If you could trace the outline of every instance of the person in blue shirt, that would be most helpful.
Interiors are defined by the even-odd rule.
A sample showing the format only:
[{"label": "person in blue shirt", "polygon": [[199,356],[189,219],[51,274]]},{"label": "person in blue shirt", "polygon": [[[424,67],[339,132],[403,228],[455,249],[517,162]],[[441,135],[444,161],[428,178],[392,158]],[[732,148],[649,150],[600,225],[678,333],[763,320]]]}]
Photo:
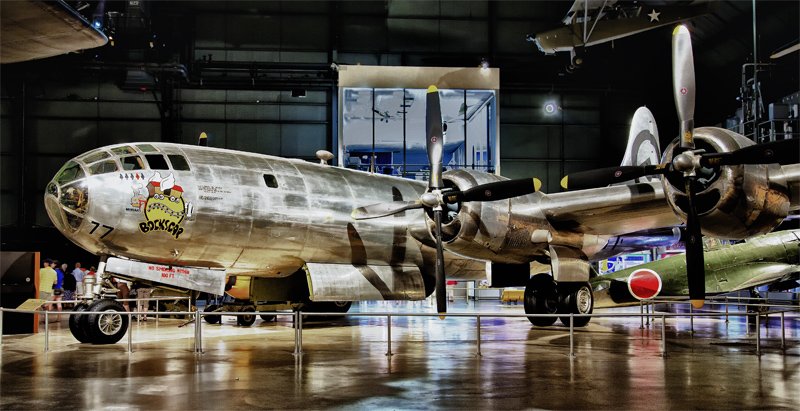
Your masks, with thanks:
[{"label": "person in blue shirt", "polygon": [[[53,290],[53,301],[61,301],[63,298],[63,284],[64,274],[63,267],[61,267],[56,263],[54,265],[57,276],[57,280]],[[62,312],[62,303],[55,303],[57,311]],[[55,322],[60,322],[61,320],[60,315],[57,315]]]}]

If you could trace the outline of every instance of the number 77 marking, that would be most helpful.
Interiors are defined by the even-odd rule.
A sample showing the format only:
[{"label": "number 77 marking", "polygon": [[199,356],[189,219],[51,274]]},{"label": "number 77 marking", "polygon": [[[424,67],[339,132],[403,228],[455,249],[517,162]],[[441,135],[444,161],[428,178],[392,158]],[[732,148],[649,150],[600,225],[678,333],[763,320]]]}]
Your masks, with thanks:
[{"label": "number 77 marking", "polygon": [[[100,236],[100,239],[102,239],[111,233],[114,229],[114,227],[111,227],[106,225],[102,225],[103,228],[107,229],[107,230],[104,234]],[[89,234],[93,234],[100,226],[100,223],[99,223],[95,221],[91,221],[91,222],[94,226],[92,229]]]}]

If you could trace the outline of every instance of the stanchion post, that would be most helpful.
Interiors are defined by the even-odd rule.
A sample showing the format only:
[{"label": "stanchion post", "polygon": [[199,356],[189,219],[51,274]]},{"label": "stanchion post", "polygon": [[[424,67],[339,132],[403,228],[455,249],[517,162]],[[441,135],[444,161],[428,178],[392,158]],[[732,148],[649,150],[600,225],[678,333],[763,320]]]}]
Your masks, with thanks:
[{"label": "stanchion post", "polygon": [[481,330],[480,315],[476,316],[477,336],[477,351],[476,356],[480,357],[482,356],[481,351]]},{"label": "stanchion post", "polygon": [[299,325],[298,316],[298,312],[300,311],[295,311],[294,314],[293,322],[293,326],[295,333],[295,348],[293,354],[295,355],[299,355],[298,334],[298,323]]},{"label": "stanchion post", "polygon": [[693,335],[694,331],[695,333],[693,325],[694,323],[693,309],[693,305],[689,304],[690,314],[690,330]]},{"label": "stanchion post", "polygon": [[665,322],[666,316],[664,315],[663,314],[661,318],[662,322],[662,357],[666,358],[668,356],[667,352],[666,343],[666,339],[665,326],[666,320]]},{"label": "stanchion post", "polygon": [[729,311],[728,296],[725,296],[725,313],[726,311],[725,322],[726,324],[729,323],[729,315],[728,317]]},{"label": "stanchion post", "polygon": [[201,313],[199,309],[200,308],[196,308],[195,314],[196,330],[196,334],[198,350],[197,352],[202,354],[203,350],[202,345],[202,334]]},{"label": "stanchion post", "polygon": [[2,345],[2,337],[3,331],[2,333],[3,327],[3,321],[4,311],[1,307],[0,309],[0,345]]},{"label": "stanchion post", "polygon": [[781,315],[781,350],[786,350],[785,331],[785,324],[784,313],[782,310]]},{"label": "stanchion post", "polygon": [[130,312],[129,311],[127,315],[129,321],[127,333],[128,334],[127,349],[127,353],[130,354],[132,353],[132,316]]},{"label": "stanchion post", "polygon": [[756,336],[756,355],[761,355],[761,350],[760,345],[761,347],[760,334],[760,316],[757,312],[756,315],[756,330],[755,328]]},{"label": "stanchion post", "polygon": [[303,320],[302,311],[298,311],[298,352],[301,356],[303,353],[303,348],[302,350],[303,340],[303,331],[302,327],[303,325]]},{"label": "stanchion post", "polygon": [[575,358],[574,351],[574,313],[570,313],[570,349],[569,358]]},{"label": "stanchion post", "polygon": [[392,316],[388,314],[387,319],[387,332],[388,350],[386,354],[386,356],[392,356],[393,354],[391,348],[391,340],[392,342],[391,333],[391,320]]},{"label": "stanchion post", "polygon": [[45,310],[45,347],[44,352],[48,352],[49,350],[49,317],[48,319],[49,314],[49,310]]},{"label": "stanchion post", "polygon": [[650,324],[650,310],[651,302],[648,301],[645,305],[645,314],[646,312],[645,319],[645,326],[649,326]]},{"label": "stanchion post", "polygon": [[644,300],[640,300],[640,329],[644,329],[645,328],[644,319]]},{"label": "stanchion post", "polygon": [[158,322],[160,318],[159,311],[158,299],[155,299],[156,303],[156,307],[155,311],[156,317],[156,322]]}]

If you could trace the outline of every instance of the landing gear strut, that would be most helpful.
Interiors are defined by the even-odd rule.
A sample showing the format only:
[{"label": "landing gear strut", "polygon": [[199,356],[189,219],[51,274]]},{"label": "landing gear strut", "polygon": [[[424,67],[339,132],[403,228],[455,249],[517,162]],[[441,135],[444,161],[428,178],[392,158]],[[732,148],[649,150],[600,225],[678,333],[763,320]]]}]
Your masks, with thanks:
[{"label": "landing gear strut", "polygon": [[[591,314],[593,309],[593,293],[588,283],[574,282],[562,282],[557,284],[549,274],[536,274],[529,280],[525,290],[524,307],[526,314],[560,314],[560,319],[563,324],[568,326],[570,321],[570,314]],[[528,317],[529,321],[535,326],[549,326],[555,322],[556,317]],[[587,325],[590,319],[589,317],[573,317],[575,327],[582,327]]]}]

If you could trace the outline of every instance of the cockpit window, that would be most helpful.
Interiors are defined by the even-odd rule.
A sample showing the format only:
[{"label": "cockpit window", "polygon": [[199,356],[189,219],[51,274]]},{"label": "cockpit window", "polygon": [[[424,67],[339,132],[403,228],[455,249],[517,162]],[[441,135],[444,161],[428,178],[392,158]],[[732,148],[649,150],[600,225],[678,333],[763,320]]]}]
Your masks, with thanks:
[{"label": "cockpit window", "polygon": [[135,153],[135,151],[132,147],[128,146],[122,146],[124,147],[120,147],[112,148],[111,150],[114,154],[119,155],[127,154],[131,154]]},{"label": "cockpit window", "polygon": [[158,151],[156,148],[149,144],[140,144],[142,145],[137,145],[136,147],[143,152],[156,152]]},{"label": "cockpit window", "polygon": [[60,199],[62,205],[71,210],[80,214],[85,214],[87,204],[88,190],[86,186],[83,182],[79,182],[62,188],[62,195]]},{"label": "cockpit window", "polygon": [[109,157],[110,155],[108,152],[104,151],[101,151],[97,152],[93,152],[81,158],[81,160],[85,163],[92,163]]},{"label": "cockpit window", "polygon": [[89,166],[89,173],[93,175],[100,174],[109,173],[114,172],[118,170],[118,166],[114,160],[107,160],[100,162],[96,163]]},{"label": "cockpit window", "polygon": [[84,172],[80,165],[73,161],[69,161],[59,172],[55,178],[55,181],[60,185],[65,184],[78,179],[85,177]]},{"label": "cockpit window", "polygon": [[58,188],[56,184],[51,182],[52,183],[49,183],[46,189],[46,191],[47,193],[57,197],[58,195]]},{"label": "cockpit window", "polygon": [[167,155],[170,161],[174,170],[185,171],[190,171],[190,168],[184,156],[180,155]]},{"label": "cockpit window", "polygon": [[144,155],[151,169],[158,170],[168,170],[169,167],[163,155],[159,154],[150,154],[148,155]]},{"label": "cockpit window", "polygon": [[138,156],[131,156],[125,157],[120,159],[122,166],[125,170],[137,170],[144,169],[144,163],[142,159]]}]

